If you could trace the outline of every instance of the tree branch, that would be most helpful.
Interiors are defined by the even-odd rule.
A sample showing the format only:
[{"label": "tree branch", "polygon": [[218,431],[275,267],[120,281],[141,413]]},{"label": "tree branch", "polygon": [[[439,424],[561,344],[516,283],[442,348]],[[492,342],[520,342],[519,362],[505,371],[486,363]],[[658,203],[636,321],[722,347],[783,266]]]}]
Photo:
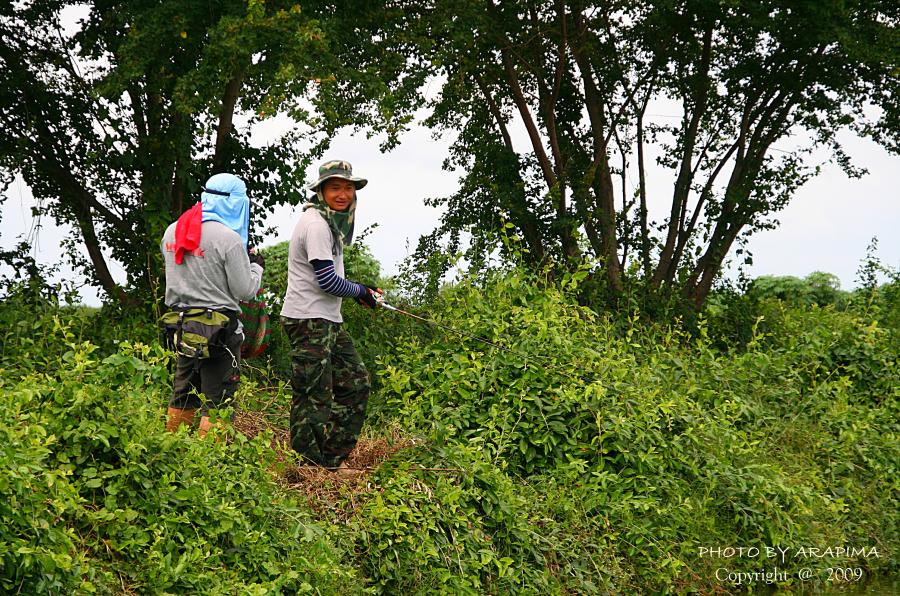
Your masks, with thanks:
[{"label": "tree branch", "polygon": [[[714,183],[718,176],[737,148],[737,144],[735,141],[719,160],[716,167],[707,180],[693,211],[691,219],[687,227],[679,233],[678,243],[675,250],[674,260],[679,263],[684,250],[695,229],[701,213],[706,202],[711,195]],[[664,280],[670,284],[674,282],[674,272]]]},{"label": "tree branch", "polygon": [[644,143],[643,118],[652,93],[652,85],[636,115],[636,122],[637,134],[636,138],[639,182],[639,196],[640,200],[639,213],[641,229],[641,255],[644,274],[646,278],[650,279],[652,268],[652,264],[650,260],[650,241],[647,217],[648,213],[646,186]]},{"label": "tree branch", "polygon": [[504,144],[510,151],[514,151],[510,135],[499,107],[493,99],[482,77],[476,72],[472,74],[476,84],[482,93],[487,103],[489,109],[494,119],[503,138]]}]

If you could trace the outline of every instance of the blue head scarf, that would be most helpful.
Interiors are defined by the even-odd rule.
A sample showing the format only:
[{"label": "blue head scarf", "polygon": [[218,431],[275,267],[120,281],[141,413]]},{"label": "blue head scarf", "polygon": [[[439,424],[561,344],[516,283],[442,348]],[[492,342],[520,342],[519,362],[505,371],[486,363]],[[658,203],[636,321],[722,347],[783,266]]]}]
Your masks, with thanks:
[{"label": "blue head scarf", "polygon": [[250,207],[250,202],[246,192],[246,185],[241,179],[231,173],[221,173],[212,176],[206,183],[204,191],[201,195],[202,211],[202,221],[218,221],[238,233],[244,245],[248,246]]}]

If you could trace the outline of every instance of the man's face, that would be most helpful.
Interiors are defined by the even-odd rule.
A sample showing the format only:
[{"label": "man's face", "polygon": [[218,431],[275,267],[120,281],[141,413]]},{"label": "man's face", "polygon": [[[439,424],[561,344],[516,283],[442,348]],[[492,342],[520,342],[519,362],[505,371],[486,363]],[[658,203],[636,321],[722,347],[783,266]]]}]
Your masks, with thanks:
[{"label": "man's face", "polygon": [[322,194],[327,205],[332,209],[336,211],[345,211],[349,208],[355,197],[355,184],[350,181],[337,178],[332,178],[322,183]]}]

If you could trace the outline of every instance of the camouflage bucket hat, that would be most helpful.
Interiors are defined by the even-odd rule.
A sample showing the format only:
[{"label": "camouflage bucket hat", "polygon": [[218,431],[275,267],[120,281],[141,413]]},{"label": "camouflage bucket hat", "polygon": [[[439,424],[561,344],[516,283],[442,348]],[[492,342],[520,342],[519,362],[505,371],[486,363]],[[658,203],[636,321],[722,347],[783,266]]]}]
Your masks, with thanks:
[{"label": "camouflage bucket hat", "polygon": [[368,183],[367,179],[353,176],[352,171],[352,167],[349,162],[341,160],[333,160],[323,163],[318,169],[319,177],[316,181],[308,185],[307,189],[313,191],[317,189],[323,182],[331,178],[339,178],[353,182],[357,190],[362,188]]}]

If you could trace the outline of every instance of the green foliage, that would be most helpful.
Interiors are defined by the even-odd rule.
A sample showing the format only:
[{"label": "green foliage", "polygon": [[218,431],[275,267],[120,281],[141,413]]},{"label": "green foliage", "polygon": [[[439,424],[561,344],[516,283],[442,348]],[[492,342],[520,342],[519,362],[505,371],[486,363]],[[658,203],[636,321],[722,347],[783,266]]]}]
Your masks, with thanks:
[{"label": "green foliage", "polygon": [[[619,586],[633,582],[649,590],[671,590],[686,576],[712,587],[712,561],[697,557],[699,545],[874,544],[889,550],[898,543],[897,493],[892,489],[899,459],[896,419],[900,382],[895,336],[861,314],[814,307],[783,310],[776,335],[755,328],[743,351],[730,354],[715,350],[704,320],[693,338],[676,327],[645,327],[637,317],[619,323],[577,306],[572,298],[578,282],[570,278],[567,288],[544,287],[530,276],[516,270],[479,285],[465,282],[448,289],[433,316],[440,322],[510,347],[511,353],[441,332],[398,343],[395,351],[379,359],[384,407],[436,445],[478,447],[483,457],[512,478],[523,478],[525,483],[557,487],[560,506],[538,505],[549,519],[571,520],[604,537],[610,550],[591,559],[607,561],[594,577],[616,578]],[[875,569],[892,563],[883,559],[858,561]]]},{"label": "green foliage", "polygon": [[841,313],[831,309],[813,309],[792,311],[780,321],[778,330],[767,335],[763,341],[769,350],[790,357],[794,372],[804,382],[814,387],[819,383],[846,382],[853,388],[851,397],[875,404],[884,403],[894,398],[900,385],[900,364],[896,347],[900,338],[900,329],[884,328],[869,315],[852,311]]},{"label": "green foliage", "polygon": [[814,304],[819,306],[836,305],[840,306],[845,299],[846,293],[840,291],[840,281],[835,275],[819,271],[809,274],[804,280],[793,276],[761,276],[754,280],[748,292],[750,297],[758,299],[775,298],[792,305],[809,305]]},{"label": "green foliage", "polygon": [[159,336],[154,314],[133,307],[129,309],[109,303],[101,308],[82,306],[60,306],[55,299],[37,298],[31,290],[7,295],[0,313],[0,372],[15,377],[33,370],[42,370],[51,374],[60,374],[70,363],[75,354],[89,346],[91,350],[107,355],[117,351],[120,342],[157,343]]},{"label": "green foliage", "polygon": [[604,538],[605,520],[586,511],[579,500],[585,493],[571,499],[570,491],[582,484],[583,474],[561,472],[557,478],[546,477],[523,483],[502,472],[488,457],[481,441],[475,440],[465,444],[456,442],[441,446],[414,448],[382,468],[372,479],[377,490],[361,504],[353,521],[357,556],[368,577],[387,594],[403,592],[455,594],[568,593],[590,594],[611,592],[625,583],[626,575],[618,565],[611,541]]},{"label": "green foliage", "polygon": [[[891,283],[844,308],[792,305],[770,298],[757,302],[773,320],[757,320],[740,350],[719,350],[712,337],[716,316],[700,317],[693,332],[642,322],[640,314],[601,317],[575,300],[588,276],[571,275],[554,285],[517,269],[446,287],[423,314],[455,329],[504,345],[504,350],[384,311],[367,327],[385,341],[373,352],[380,389],[371,399],[370,434],[389,424],[416,441],[373,471],[357,491],[342,491],[337,503],[318,503],[319,519],[271,479],[270,433],[225,444],[162,431],[161,409],[169,393],[168,355],[144,342],[123,341],[110,351],[87,340],[110,320],[97,311],[6,303],[0,306],[4,334],[0,382],[5,401],[0,422],[0,533],[0,592],[328,593],[571,594],[715,592],[735,588],[714,578],[723,561],[698,554],[701,546],[876,547],[880,557],[806,559],[789,556],[778,568],[795,575],[799,568],[862,567],[868,577],[898,572],[895,551],[899,544],[900,370],[897,329],[879,318],[897,302]],[[729,570],[757,571],[759,558],[730,558]],[[240,407],[262,408],[260,395]],[[267,419],[283,424],[277,412],[264,411]],[[274,396],[282,409],[286,392]]]},{"label": "green foliage", "polygon": [[[80,584],[76,582],[85,564],[75,547],[78,537],[73,527],[58,522],[62,519],[72,520],[78,515],[82,502],[77,489],[68,479],[69,471],[57,468],[53,451],[55,440],[42,426],[10,422],[28,420],[28,413],[23,411],[24,391],[15,391],[6,407],[0,429],[0,458],[4,471],[0,481],[0,563],[0,586],[6,593],[24,588],[38,592],[59,592]],[[1,381],[0,386],[6,396],[8,390]]]},{"label": "green foliage", "polygon": [[90,342],[65,341],[73,335],[65,319],[56,316],[60,328],[34,333],[72,346],[49,366],[25,360],[19,361],[16,381],[5,370],[0,382],[6,401],[0,420],[0,464],[6,472],[0,482],[0,585],[2,591],[79,593],[132,591],[212,593],[312,592],[342,594],[354,591],[355,573],[341,565],[340,556],[330,544],[325,528],[275,483],[266,468],[272,463],[268,435],[250,441],[238,434],[230,445],[164,432],[160,413],[169,393],[167,364],[170,356],[157,347],[122,341],[117,352],[104,358]]},{"label": "green foliage", "polygon": [[867,250],[866,256],[860,266],[857,277],[861,287],[853,294],[852,301],[856,307],[862,309],[876,317],[884,327],[895,330],[900,330],[900,268],[896,268],[883,264],[876,254],[877,246],[877,238],[873,238]]},{"label": "green foliage", "polygon": [[15,295],[7,298],[0,309],[0,338],[0,370],[4,375],[17,376],[33,370],[44,370],[52,373],[65,363],[65,356],[79,349],[95,329],[96,320],[93,309],[81,307],[60,307],[49,301],[33,301],[30,295]]},{"label": "green foliage", "polygon": [[[499,232],[507,220],[526,246],[526,263],[537,272],[550,262],[573,271],[583,258],[601,262],[606,294],[622,299],[630,282],[642,280],[696,309],[704,301],[727,256],[752,233],[778,225],[771,217],[789,202],[797,189],[820,170],[809,160],[811,151],[822,148],[848,175],[859,176],[838,140],[838,130],[848,130],[870,137],[897,152],[897,45],[896,11],[882,2],[800,2],[787,7],[781,3],[700,1],[687,3],[623,2],[596,4],[522,1],[476,3],[409,1],[393,23],[405,33],[391,39],[397,48],[412,48],[411,73],[426,67],[444,82],[439,94],[423,98],[434,108],[426,123],[455,139],[445,166],[462,172],[458,192],[428,200],[442,209],[441,227],[419,241],[415,262],[427,269],[445,269],[448,261],[435,251],[443,245],[451,255],[461,249],[461,236],[471,240],[465,254],[473,262],[504,249]],[[649,220],[645,178],[661,173],[672,183],[664,221]],[[774,150],[780,138],[801,130],[808,133],[809,144],[789,151]],[[675,108],[661,117],[646,108],[662,101]],[[869,112],[866,105],[880,105],[884,112]],[[527,140],[511,132],[528,129]],[[661,158],[646,159],[648,147]]]},{"label": "green foliage", "polygon": [[607,342],[593,333],[609,331],[586,323],[597,318],[592,312],[568,305],[562,295],[544,291],[525,276],[514,274],[497,279],[487,290],[464,283],[446,290],[444,307],[435,314],[438,322],[449,323],[468,334],[493,339],[502,338],[506,345],[516,346],[515,353],[500,352],[471,340],[445,336],[441,331],[423,341],[407,341],[381,361],[381,375],[389,401],[398,411],[399,417],[425,429],[434,425],[439,435],[467,437],[477,435],[490,440],[485,449],[495,449],[517,471],[531,472],[560,457],[571,445],[566,429],[594,426],[593,414],[589,411],[575,420],[570,417],[572,405],[601,388],[590,384],[576,393],[567,391],[568,379],[589,377],[598,353],[595,348]]},{"label": "green foliage", "polygon": [[279,309],[283,302],[287,287],[288,248],[290,244],[286,241],[278,244],[260,249],[261,254],[265,257],[265,266],[261,286],[267,293],[267,299],[273,310]]},{"label": "green foliage", "polygon": [[[244,178],[260,212],[254,214],[254,232],[259,233],[257,217],[279,205],[303,200],[299,188],[311,161],[322,154],[337,129],[349,125],[387,133],[386,145],[394,143],[416,105],[412,100],[425,75],[396,76],[407,61],[374,37],[388,13],[383,6],[349,5],[338,10],[329,2],[233,0],[201,4],[169,0],[147,3],[130,1],[84,2],[62,1],[4,4],[0,14],[0,179],[7,181],[19,173],[29,186],[43,215],[72,228],[67,252],[74,268],[114,300],[127,301],[152,296],[163,267],[158,248],[164,229],[199,198],[200,187],[211,174],[230,170]],[[251,142],[251,127],[278,115],[295,125],[261,145]],[[109,272],[106,254],[118,261],[128,274],[128,297]],[[82,242],[88,249],[88,259],[74,247]],[[81,12],[84,16],[75,23],[72,15]]]},{"label": "green foliage", "polygon": [[524,588],[546,593],[550,584],[543,558],[531,534],[531,520],[520,516],[528,504],[515,490],[513,483],[487,460],[476,445],[464,446],[454,445],[446,448],[420,449],[405,455],[410,460],[394,462],[382,469],[373,479],[378,488],[360,507],[353,521],[359,558],[367,575],[386,593],[404,592],[454,594],[508,593]]},{"label": "green foliage", "polygon": [[59,265],[39,265],[34,258],[31,245],[27,242],[21,241],[12,250],[0,250],[0,264],[8,266],[12,270],[12,274],[4,274],[0,279],[0,298],[7,300],[11,299],[21,301],[27,304],[53,303],[59,301],[72,304],[77,298],[77,291],[72,280],[64,281],[52,286],[46,281],[59,272]]}]

